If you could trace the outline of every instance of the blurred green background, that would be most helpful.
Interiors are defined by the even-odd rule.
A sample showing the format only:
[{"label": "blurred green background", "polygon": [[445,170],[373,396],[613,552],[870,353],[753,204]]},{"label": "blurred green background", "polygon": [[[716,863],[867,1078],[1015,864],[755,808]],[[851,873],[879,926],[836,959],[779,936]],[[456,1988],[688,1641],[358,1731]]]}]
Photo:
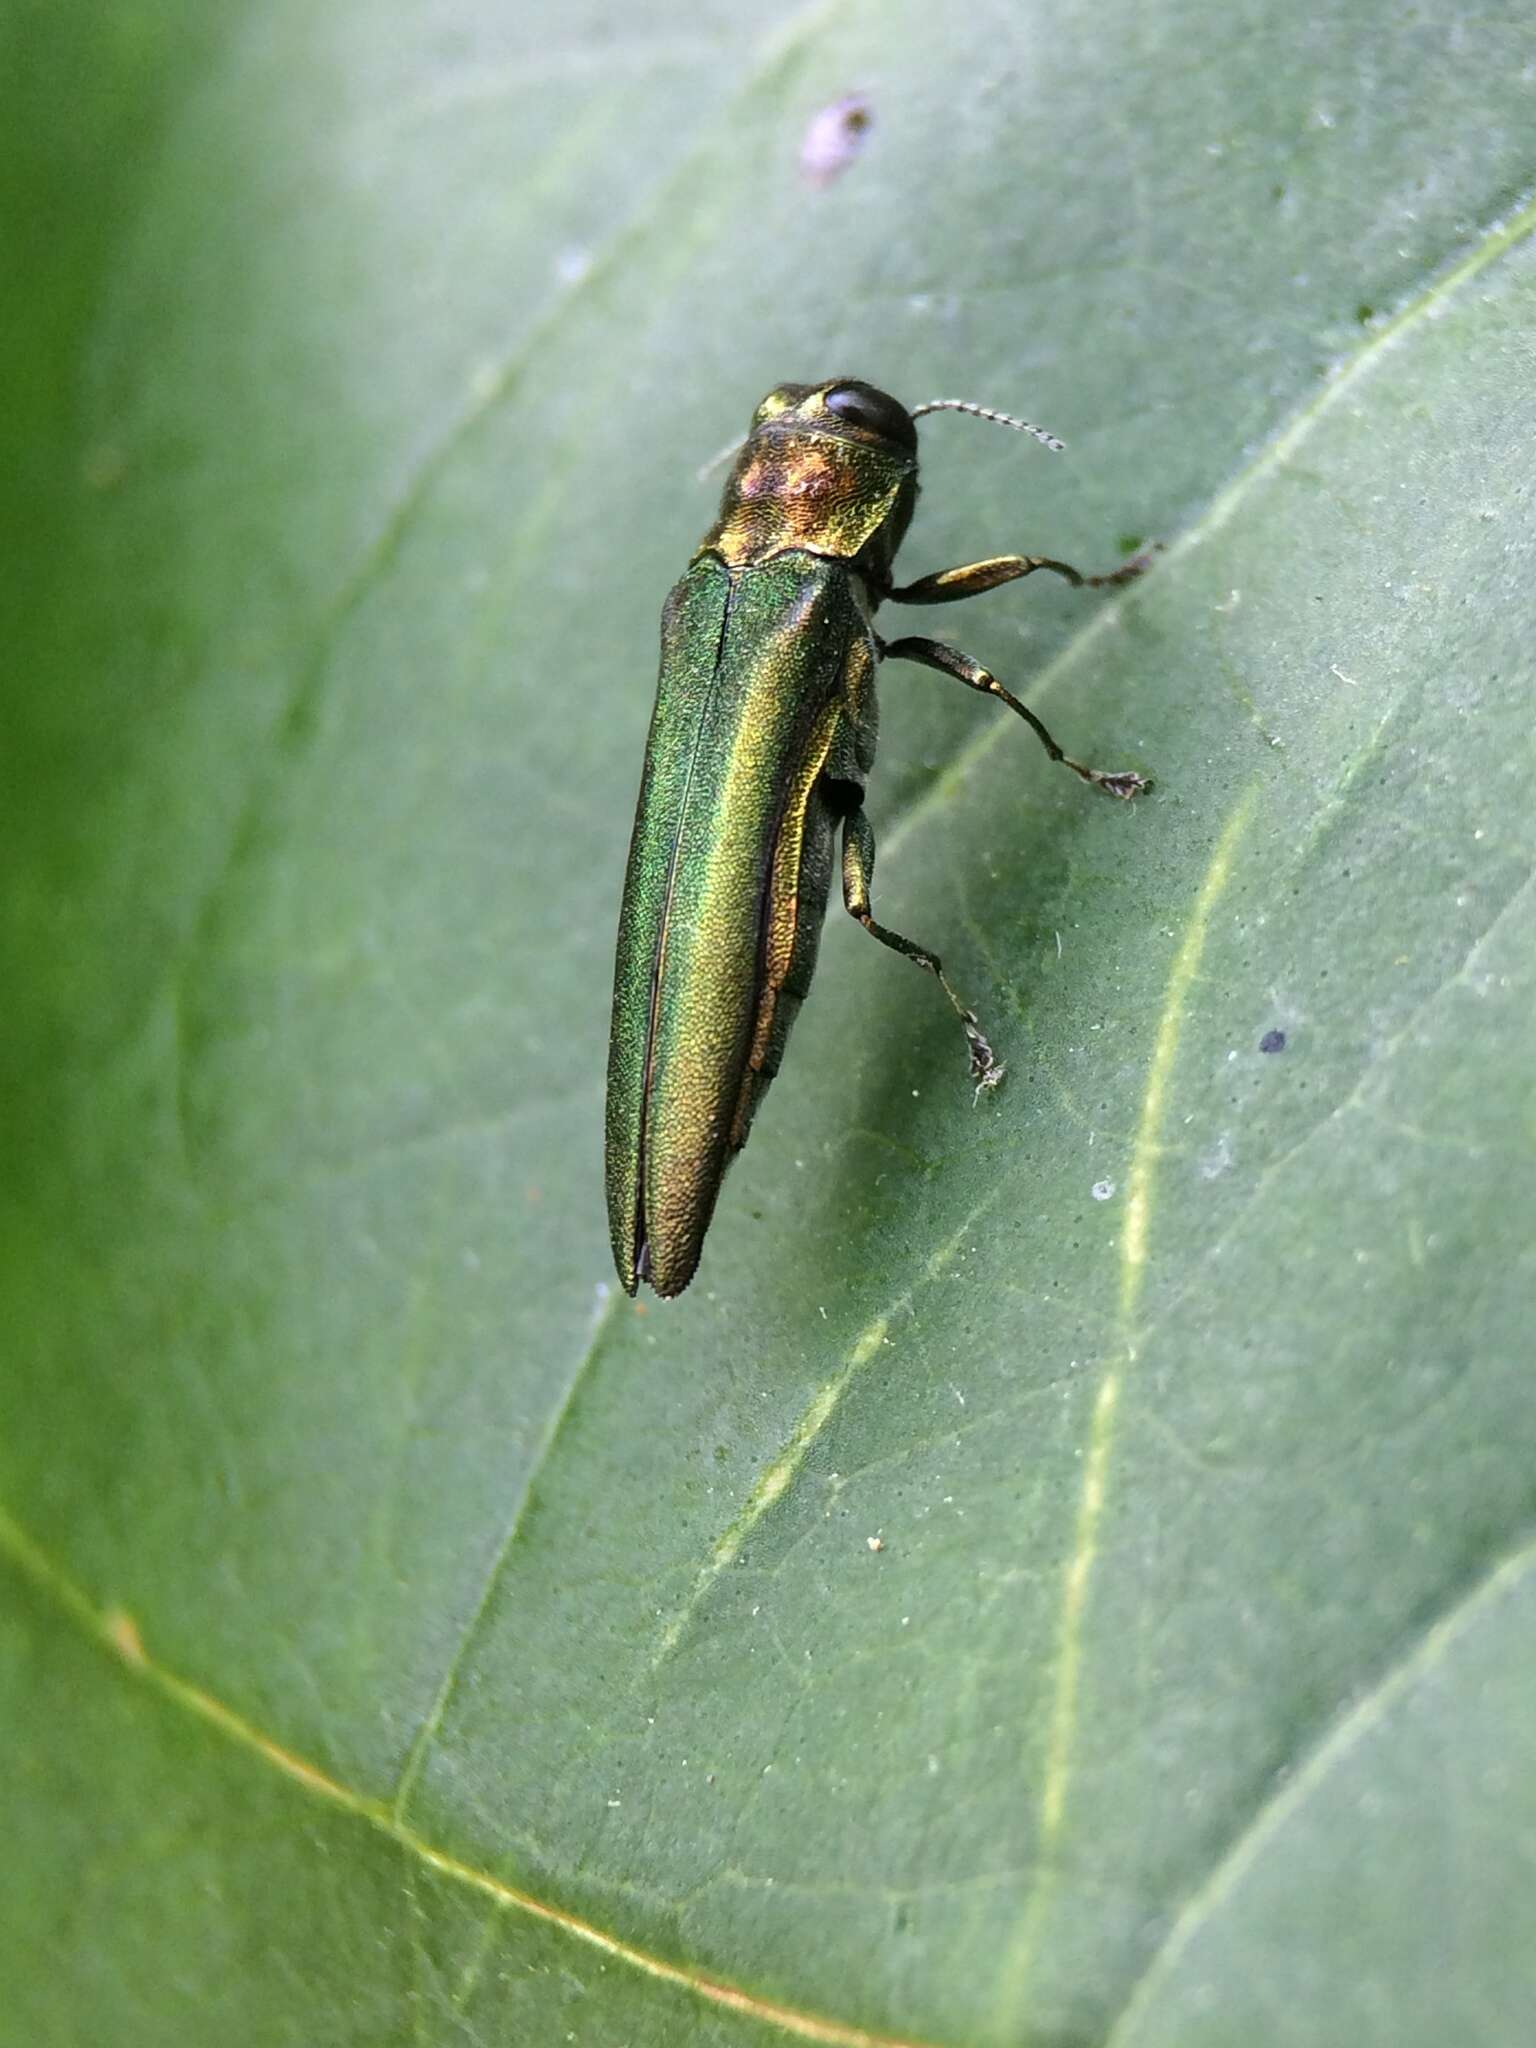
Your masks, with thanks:
[{"label": "blurred green background", "polygon": [[[8,1786],[0,1903],[0,2041],[29,2045],[980,2043],[980,2048],[1426,2048],[1529,2040],[1536,1840],[1536,1415],[1528,1394],[1536,1199],[1532,768],[1536,81],[1523,9],[1413,5],[808,6],[768,19],[728,6],[15,0],[0,21],[0,591],[0,1119],[0,1709]],[[611,1290],[599,1156],[611,943],[664,595],[713,512],[696,472],[775,381],[841,374],[1027,413],[1067,439],[1064,458],[963,420],[929,420],[909,574],[1012,548],[1108,567],[1137,535],[1169,544],[1152,577],[1110,601],[1032,584],[913,620],[987,660],[1081,756],[1156,774],[1135,810],[1093,800],[1000,711],[918,669],[891,668],[872,800],[880,915],[943,954],[1011,1068],[974,1108],[945,1005],[834,910],[818,982],[686,1298],[630,1305]],[[862,154],[821,189],[797,165],[817,110],[857,89],[874,116]]]}]

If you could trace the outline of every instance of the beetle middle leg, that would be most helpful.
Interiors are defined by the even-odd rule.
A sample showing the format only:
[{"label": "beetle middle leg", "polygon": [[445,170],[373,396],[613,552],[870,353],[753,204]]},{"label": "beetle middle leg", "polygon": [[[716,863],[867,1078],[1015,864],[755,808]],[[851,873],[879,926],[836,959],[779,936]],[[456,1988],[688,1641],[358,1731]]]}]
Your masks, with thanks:
[{"label": "beetle middle leg", "polygon": [[872,830],[863,809],[856,807],[846,814],[843,826],[842,875],[845,909],[883,944],[934,975],[959,1018],[969,1046],[971,1076],[979,1089],[995,1087],[1002,1079],[1006,1066],[998,1060],[974,1013],[961,1000],[944,974],[939,957],[876,921],[871,911],[871,886],[875,857],[875,844]]},{"label": "beetle middle leg", "polygon": [[981,693],[997,697],[1025,721],[1037,735],[1052,760],[1066,766],[1087,783],[1117,797],[1128,800],[1150,787],[1149,780],[1132,771],[1100,771],[1068,757],[1042,722],[983,665],[949,645],[916,635],[881,644],[882,658],[910,660],[956,678]]}]

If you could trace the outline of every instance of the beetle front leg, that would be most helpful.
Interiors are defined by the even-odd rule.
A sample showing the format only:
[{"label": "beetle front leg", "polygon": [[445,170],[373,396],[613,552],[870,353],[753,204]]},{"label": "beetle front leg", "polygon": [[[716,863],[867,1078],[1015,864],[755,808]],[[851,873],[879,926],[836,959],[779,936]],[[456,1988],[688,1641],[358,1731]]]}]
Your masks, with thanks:
[{"label": "beetle front leg", "polygon": [[1142,552],[1111,573],[1088,575],[1056,559],[1015,555],[994,557],[938,572],[886,593],[888,602],[926,604],[955,601],[976,595],[1043,569],[1059,575],[1077,588],[1096,588],[1120,585],[1138,578],[1151,566],[1152,552]]},{"label": "beetle front leg", "polygon": [[938,957],[878,922],[871,911],[871,888],[876,846],[872,830],[863,809],[855,809],[845,817],[843,831],[842,877],[845,909],[883,944],[934,975],[959,1018],[969,1046],[971,1077],[979,1089],[995,1087],[1003,1078],[1006,1065],[998,1061],[973,1012],[959,998],[944,973]]},{"label": "beetle front leg", "polygon": [[1132,771],[1106,772],[1089,767],[1067,756],[1042,722],[984,666],[947,644],[915,636],[882,644],[882,658],[910,660],[956,678],[981,693],[996,696],[1025,721],[1041,741],[1052,760],[1066,766],[1086,782],[1119,798],[1129,799],[1151,787],[1149,780]]}]

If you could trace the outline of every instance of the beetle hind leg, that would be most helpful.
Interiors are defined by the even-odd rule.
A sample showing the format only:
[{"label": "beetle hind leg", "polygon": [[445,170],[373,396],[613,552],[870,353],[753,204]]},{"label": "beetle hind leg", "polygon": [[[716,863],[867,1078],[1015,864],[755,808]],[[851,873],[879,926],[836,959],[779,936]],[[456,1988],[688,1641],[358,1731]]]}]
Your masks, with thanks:
[{"label": "beetle hind leg", "polygon": [[877,921],[871,910],[871,887],[875,856],[873,831],[862,808],[854,808],[843,820],[842,877],[845,908],[881,943],[934,975],[960,1020],[969,1048],[971,1077],[979,1092],[996,1086],[1002,1080],[1006,1065],[998,1060],[973,1011],[962,1001],[945,975],[939,957]]}]

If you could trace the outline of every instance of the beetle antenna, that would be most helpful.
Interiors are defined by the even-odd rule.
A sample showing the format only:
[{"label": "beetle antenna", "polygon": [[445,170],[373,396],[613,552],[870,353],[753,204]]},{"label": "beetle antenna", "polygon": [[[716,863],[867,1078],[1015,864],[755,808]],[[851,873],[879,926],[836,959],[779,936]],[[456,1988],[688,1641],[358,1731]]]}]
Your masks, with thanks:
[{"label": "beetle antenna", "polygon": [[954,399],[936,399],[913,408],[910,416],[914,419],[924,414],[945,410],[964,413],[1007,426],[1031,436],[1044,446],[1054,452],[1063,452],[1065,443],[1041,427],[1000,411],[971,402]]},{"label": "beetle antenna", "polygon": [[722,448],[695,472],[695,481],[702,483],[723,464],[743,447],[748,437],[744,435],[738,437]]}]

